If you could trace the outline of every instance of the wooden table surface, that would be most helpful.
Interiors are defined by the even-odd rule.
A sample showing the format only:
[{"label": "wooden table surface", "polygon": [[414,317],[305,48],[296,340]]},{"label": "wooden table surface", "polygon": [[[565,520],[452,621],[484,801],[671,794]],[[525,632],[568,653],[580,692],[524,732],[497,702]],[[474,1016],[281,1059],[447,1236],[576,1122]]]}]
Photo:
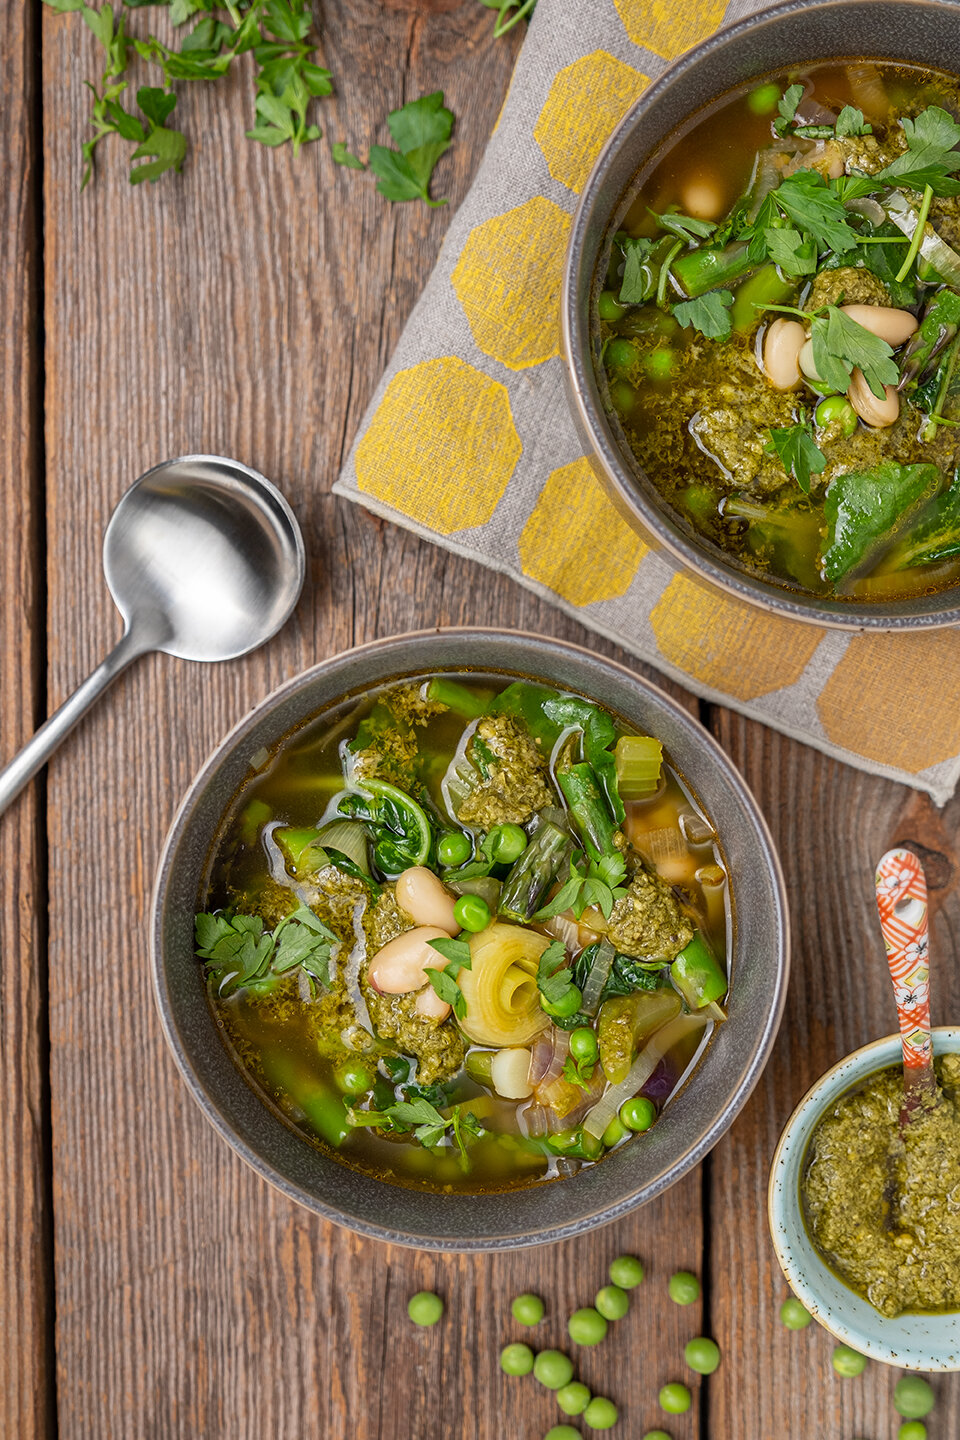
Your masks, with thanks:
[{"label": "wooden table surface", "polygon": [[[335,169],[325,141],[294,157],[248,143],[250,74],[183,94],[179,112],[196,141],[181,176],[131,189],[118,143],[103,142],[96,182],[81,196],[78,146],[89,104],[81,81],[98,73],[93,39],[76,16],[59,17],[29,0],[7,7],[4,39],[0,259],[0,676],[0,756],[7,758],[104,655],[121,628],[99,570],[103,528],[126,485],[158,459],[191,451],[230,453],[276,479],[302,520],[310,559],[308,585],[294,620],[269,647],[240,662],[210,669],[153,656],[123,679],[0,823],[0,1226],[0,1434],[18,1440],[57,1435],[105,1440],[310,1440],[536,1440],[562,1417],[539,1385],[498,1374],[513,1293],[540,1290],[551,1315],[536,1343],[563,1343],[563,1315],[593,1297],[610,1258],[625,1249],[644,1256],[649,1276],[616,1336],[582,1361],[583,1378],[621,1403],[623,1440],[665,1423],[674,1440],[883,1440],[896,1434],[892,1371],[872,1364],[860,1379],[836,1378],[825,1331],[785,1332],[776,1316],[785,1291],[766,1231],[766,1170],[780,1127],[805,1088],[842,1053],[893,1028],[869,883],[874,860],[895,841],[919,845],[932,885],[936,1015],[955,1018],[960,1007],[960,910],[954,844],[960,801],[941,811],[905,788],[864,775],[674,688],[744,770],[781,846],[797,940],[787,1011],[773,1059],[747,1108],[704,1166],[632,1218],[571,1243],[495,1257],[438,1258],[361,1240],[292,1205],[255,1177],[214,1135],[188,1097],[162,1039],[147,974],[147,919],[156,857],[180,796],[211,746],[275,685],[317,660],[380,635],[433,624],[488,623],[556,634],[632,662],[523,590],[328,495],[372,390],[435,259],[452,209],[386,204],[369,179]],[[456,143],[437,173],[455,204],[465,195],[504,96],[522,34],[494,40],[491,13],[473,0],[323,0],[324,49],[340,93],[321,107],[328,132],[364,153],[391,107],[441,87],[457,116]],[[656,1410],[659,1385],[683,1377],[682,1343],[696,1333],[714,1334],[725,1358],[686,1416],[668,1420]],[[416,1333],[404,1318],[408,1294],[426,1285],[447,1297],[445,1321]],[[679,1266],[703,1275],[703,1305],[682,1311],[666,1300],[665,1278]],[[942,1380],[930,1437],[960,1434],[960,1381]]]}]

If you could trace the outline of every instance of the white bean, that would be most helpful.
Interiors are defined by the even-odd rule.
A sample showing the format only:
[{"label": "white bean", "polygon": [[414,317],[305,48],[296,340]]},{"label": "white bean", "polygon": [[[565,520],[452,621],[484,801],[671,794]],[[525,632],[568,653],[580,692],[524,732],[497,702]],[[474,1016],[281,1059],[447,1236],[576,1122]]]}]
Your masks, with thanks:
[{"label": "white bean", "polygon": [[842,305],[842,312],[858,324],[889,344],[894,349],[904,343],[918,329],[918,321],[909,311],[885,306],[861,304]]},{"label": "white bean", "polygon": [[807,340],[800,350],[798,357],[798,365],[803,374],[812,381],[822,383],[821,378],[817,372],[813,357],[813,349],[812,340]]},{"label": "white bean", "polygon": [[868,425],[874,428],[885,428],[895,423],[899,416],[900,408],[899,394],[895,386],[889,385],[885,386],[885,396],[883,400],[877,398],[870,389],[860,369],[853,370],[847,397],[859,417]]},{"label": "white bean", "polygon": [[764,371],[775,389],[785,391],[795,388],[801,380],[798,358],[806,340],[806,331],[798,321],[780,318],[770,324],[764,337],[763,356]]},{"label": "white bean", "polygon": [[454,917],[455,898],[432,871],[421,865],[404,870],[397,879],[395,897],[398,905],[420,926],[433,926],[441,928],[450,936],[456,935],[461,930]]},{"label": "white bean", "polygon": [[436,993],[431,985],[427,985],[418,995],[414,1007],[416,1013],[423,1018],[434,1019],[440,1022],[444,1021],[450,1013],[452,1007]]},{"label": "white bean", "polygon": [[533,1088],[529,1079],[531,1052],[525,1048],[505,1048],[498,1051],[494,1056],[491,1063],[491,1082],[498,1095],[506,1099],[521,1100],[532,1094]]},{"label": "white bean", "polygon": [[443,957],[427,943],[436,939],[449,939],[448,932],[436,926],[422,926],[406,932],[390,941],[375,954],[370,965],[368,977],[372,985],[380,992],[390,994],[401,994],[420,989],[424,984],[426,968],[443,968]]},{"label": "white bean", "polygon": [[715,176],[701,175],[692,178],[685,184],[681,197],[681,202],[684,212],[694,218],[705,220],[716,220],[720,218],[725,208],[725,196],[720,183]]}]

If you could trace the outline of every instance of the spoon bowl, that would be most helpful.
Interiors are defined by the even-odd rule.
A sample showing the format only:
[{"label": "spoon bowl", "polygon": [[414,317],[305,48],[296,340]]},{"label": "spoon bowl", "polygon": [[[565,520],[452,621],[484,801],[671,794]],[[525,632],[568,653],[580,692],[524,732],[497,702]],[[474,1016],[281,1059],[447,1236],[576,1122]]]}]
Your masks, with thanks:
[{"label": "spoon bowl", "polygon": [[126,626],[115,649],[0,773],[0,814],[38,771],[108,685],[138,656],[156,649],[179,658],[207,662],[234,659],[259,647],[282,627],[299,599],[305,576],[305,549],[296,517],[278,490],[257,472],[233,460],[203,455],[178,458],[154,467],[132,485],[116,507],[105,534],[103,560],[107,583]]}]

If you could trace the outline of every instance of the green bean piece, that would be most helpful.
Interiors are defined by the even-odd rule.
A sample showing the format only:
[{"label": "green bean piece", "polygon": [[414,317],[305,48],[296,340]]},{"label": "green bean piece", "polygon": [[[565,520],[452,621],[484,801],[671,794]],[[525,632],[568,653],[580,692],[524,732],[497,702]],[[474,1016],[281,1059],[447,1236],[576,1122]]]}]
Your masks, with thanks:
[{"label": "green bean piece", "polygon": [[687,1342],[684,1353],[686,1362],[692,1370],[701,1375],[709,1375],[715,1372],[719,1365],[721,1356],[719,1348],[713,1340],[706,1337],[696,1337]]},{"label": "green bean piece", "polygon": [[499,914],[505,919],[526,923],[538,908],[549,886],[559,874],[567,857],[571,840],[568,832],[545,819],[539,826],[530,842],[514,864],[504,880],[499,899]]},{"label": "green bean piece", "polygon": [[593,1397],[583,1413],[584,1422],[591,1428],[598,1430],[610,1429],[616,1424],[620,1414],[616,1406],[610,1399],[603,1397]]},{"label": "green bean piece", "polygon": [[583,841],[588,854],[596,861],[614,851],[613,839],[615,827],[598,783],[593,767],[585,763],[579,763],[557,772],[556,779],[569,808],[570,815]]},{"label": "green bean piece", "polygon": [[604,1146],[609,1149],[614,1147],[629,1133],[621,1121],[618,1114],[611,1119],[602,1137]]},{"label": "green bean piece", "polygon": [[413,1295],[408,1302],[407,1309],[409,1317],[413,1323],[419,1327],[429,1327],[435,1325],[441,1318],[444,1312],[444,1302],[439,1296],[432,1292],[422,1291]]},{"label": "green bean piece", "polygon": [[659,1402],[663,1410],[670,1414],[683,1414],[689,1410],[692,1402],[691,1392],[686,1386],[678,1382],[672,1382],[663,1386],[659,1392]]},{"label": "green bean piece", "polygon": [[472,846],[469,837],[461,831],[448,831],[439,837],[437,845],[437,857],[441,867],[457,867],[464,864],[470,857],[472,852]]},{"label": "green bean piece", "polygon": [[833,1370],[840,1376],[850,1378],[858,1376],[863,1372],[867,1365],[867,1358],[846,1345],[835,1346],[832,1357]]},{"label": "green bean piece", "polygon": [[616,293],[611,290],[602,291],[598,299],[598,314],[600,319],[609,323],[617,321],[627,310],[627,306],[621,303]]},{"label": "green bean piece", "polygon": [[511,1306],[511,1312],[513,1317],[518,1323],[528,1327],[537,1325],[542,1319],[545,1312],[544,1301],[538,1296],[530,1292],[525,1292],[514,1299]]},{"label": "green bean piece", "polygon": [[556,1393],[556,1399],[559,1407],[566,1415],[578,1415],[583,1413],[591,1399],[591,1393],[588,1387],[580,1382],[572,1381],[559,1389]]},{"label": "green bean piece", "polygon": [[600,1289],[595,1298],[595,1308],[607,1321],[615,1321],[621,1319],[628,1313],[630,1306],[629,1296],[623,1288],[611,1284]]},{"label": "green bean piece", "polygon": [[701,934],[697,931],[689,943],[676,957],[671,965],[671,979],[691,1010],[698,1010],[723,998],[727,994],[728,978],[708,947]]},{"label": "green bean piece", "polygon": [[535,1378],[549,1390],[556,1391],[569,1383],[573,1376],[574,1367],[569,1358],[562,1352],[555,1350],[545,1350],[538,1353],[534,1361],[533,1372]]},{"label": "green bean piece", "polygon": [[800,1330],[806,1328],[811,1322],[813,1317],[803,1304],[794,1297],[790,1297],[781,1305],[779,1313],[781,1321],[785,1327],[791,1330]]},{"label": "green bean piece", "polygon": [[480,1084],[487,1086],[492,1085],[492,1063],[495,1052],[488,1050],[475,1050],[468,1051],[464,1064],[469,1077]]},{"label": "green bean piece", "polygon": [[730,313],[733,332],[749,331],[757,324],[761,316],[763,306],[782,303],[792,298],[796,292],[796,281],[782,278],[775,265],[769,264],[762,267],[738,288]]},{"label": "green bean piece", "polygon": [[591,1307],[584,1307],[573,1312],[568,1322],[568,1333],[575,1343],[586,1346],[591,1346],[601,1343],[606,1336],[608,1327],[605,1318],[596,1310]]},{"label": "green bean piece", "polygon": [[894,1405],[897,1413],[906,1419],[915,1420],[924,1418],[929,1414],[935,1404],[935,1394],[928,1382],[918,1375],[906,1375],[897,1382],[894,1394]]},{"label": "green bean piece", "polygon": [[645,1273],[643,1264],[637,1257],[629,1255],[621,1255],[610,1264],[608,1274],[612,1283],[623,1289],[629,1290],[636,1287],[643,1281]]},{"label": "green bean piece", "polygon": [[741,241],[724,247],[705,245],[679,256],[673,263],[672,272],[674,279],[678,282],[687,298],[696,298],[712,289],[726,285],[751,271],[755,267],[749,256],[749,246]]},{"label": "green bean piece", "polygon": [[680,1271],[672,1275],[668,1283],[668,1292],[671,1299],[677,1304],[683,1306],[695,1303],[700,1297],[701,1290],[700,1283],[696,1276],[689,1272]]},{"label": "green bean piece", "polygon": [[518,1342],[509,1344],[502,1349],[500,1356],[500,1365],[503,1373],[512,1376],[522,1376],[531,1372],[534,1367],[534,1355],[532,1350],[528,1345]]}]

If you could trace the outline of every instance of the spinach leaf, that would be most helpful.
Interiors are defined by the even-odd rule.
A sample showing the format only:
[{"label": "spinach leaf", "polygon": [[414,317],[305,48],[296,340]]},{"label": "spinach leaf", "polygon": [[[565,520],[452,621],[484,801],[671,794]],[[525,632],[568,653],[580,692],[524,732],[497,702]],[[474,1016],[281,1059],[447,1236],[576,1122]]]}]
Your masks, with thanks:
[{"label": "spinach leaf", "polygon": [[903,233],[891,222],[887,221],[875,228],[865,227],[861,238],[891,240],[891,244],[859,243],[855,248],[843,253],[828,256],[820,269],[827,270],[850,267],[869,271],[880,279],[889,293],[891,307],[908,308],[914,305],[917,299],[916,277],[913,269],[905,281],[897,281],[897,276],[904,256]]},{"label": "spinach leaf", "polygon": [[861,566],[889,542],[915,509],[935,492],[940,479],[938,467],[928,463],[904,466],[894,461],[884,461],[869,470],[848,472],[835,478],[827,488],[824,505],[829,541],[823,556],[823,572],[833,582]]},{"label": "spinach leaf", "polygon": [[650,239],[625,236],[619,242],[624,255],[624,269],[619,296],[622,304],[641,304],[652,296],[656,287],[656,272],[650,261],[656,242]]},{"label": "spinach leaf", "polygon": [[593,767],[613,816],[618,824],[623,821],[625,813],[617,788],[615,756],[611,748],[616,742],[616,728],[609,713],[592,702],[572,695],[546,700],[543,706],[545,716],[562,730],[569,726],[576,726],[582,731],[584,759]]},{"label": "spinach leaf", "polygon": [[921,515],[916,528],[912,530],[898,548],[898,569],[902,570],[960,556],[960,471],[955,471],[951,485],[929,505]]}]

